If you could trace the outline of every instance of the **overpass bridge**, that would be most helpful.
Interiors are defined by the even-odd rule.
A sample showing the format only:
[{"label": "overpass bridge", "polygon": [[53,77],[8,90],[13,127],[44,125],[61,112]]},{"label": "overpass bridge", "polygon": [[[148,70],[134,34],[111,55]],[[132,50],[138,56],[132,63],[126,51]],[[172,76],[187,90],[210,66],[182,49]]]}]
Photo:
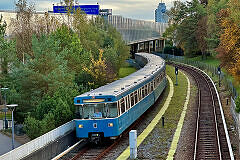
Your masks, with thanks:
[{"label": "overpass bridge", "polygon": [[[162,35],[166,28],[167,28],[168,24],[164,23],[157,23],[148,21],[140,20],[136,20],[113,15],[114,16],[108,16],[107,20],[109,24],[113,25],[121,34],[123,39],[127,45],[131,46],[131,53],[133,54],[137,52],[145,51],[150,53],[152,51],[162,50],[164,46],[164,40]],[[74,135],[74,127],[75,125],[73,120],[39,137],[5,154],[0,156],[0,160],[31,159],[50,159],[62,152],[75,142],[74,138],[72,138]],[[9,11],[0,11],[0,15],[3,14],[3,19],[10,23],[10,18],[16,18],[16,13]],[[50,16],[56,16],[57,18],[61,18],[61,15],[52,13],[50,13]],[[35,13],[39,15],[44,15],[44,13]]]},{"label": "overpass bridge", "polygon": [[117,16],[113,15],[114,16],[108,16],[107,20],[109,24],[113,25],[121,34],[124,41],[130,46],[131,46],[131,52],[132,54],[138,52],[144,51],[149,53],[152,51],[162,50],[164,46],[164,39],[162,36],[168,25],[167,23],[163,23],[155,22],[125,18],[121,16]]}]

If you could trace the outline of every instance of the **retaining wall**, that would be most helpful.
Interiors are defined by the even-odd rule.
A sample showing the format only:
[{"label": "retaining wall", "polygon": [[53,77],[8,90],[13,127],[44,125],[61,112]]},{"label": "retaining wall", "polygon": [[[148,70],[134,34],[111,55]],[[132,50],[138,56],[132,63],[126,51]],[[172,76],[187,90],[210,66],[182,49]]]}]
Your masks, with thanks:
[{"label": "retaining wall", "polygon": [[[65,135],[67,135],[73,131],[74,131],[75,127],[75,123],[73,119],[72,121],[69,122],[64,124],[61,126],[45,134],[17,148],[1,156],[0,157],[1,160],[14,160],[23,159],[31,155],[33,155],[33,153],[38,151],[41,149],[43,149],[42,153],[48,148],[44,149],[45,146],[50,145],[50,148],[53,150],[61,150],[53,147],[55,146],[51,145],[50,144],[54,142],[56,146],[57,142],[58,144],[57,140],[58,140]],[[67,140],[61,140],[61,142],[64,141],[69,141]],[[47,152],[46,155],[47,157]]]}]

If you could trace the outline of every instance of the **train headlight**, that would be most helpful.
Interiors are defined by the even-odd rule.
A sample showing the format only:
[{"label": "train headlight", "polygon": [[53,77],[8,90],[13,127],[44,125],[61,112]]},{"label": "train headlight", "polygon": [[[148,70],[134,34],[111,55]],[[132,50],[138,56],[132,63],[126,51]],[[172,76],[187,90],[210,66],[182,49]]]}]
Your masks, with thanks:
[{"label": "train headlight", "polygon": [[108,127],[113,127],[113,123],[108,123]]},{"label": "train headlight", "polygon": [[80,128],[83,128],[83,125],[81,124],[80,123],[78,127]]}]

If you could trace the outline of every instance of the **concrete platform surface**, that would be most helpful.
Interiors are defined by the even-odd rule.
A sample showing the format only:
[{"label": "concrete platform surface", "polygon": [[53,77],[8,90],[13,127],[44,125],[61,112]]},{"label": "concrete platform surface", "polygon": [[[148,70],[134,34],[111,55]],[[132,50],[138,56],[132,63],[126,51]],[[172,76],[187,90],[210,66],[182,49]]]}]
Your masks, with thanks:
[{"label": "concrete platform surface", "polygon": [[[0,134],[0,155],[2,155],[12,150],[12,138],[9,137],[1,133]],[[0,120],[0,129],[4,128],[3,127],[3,122],[4,121]],[[16,139],[15,142],[15,148],[16,148],[21,145],[20,143],[16,142]]]}]

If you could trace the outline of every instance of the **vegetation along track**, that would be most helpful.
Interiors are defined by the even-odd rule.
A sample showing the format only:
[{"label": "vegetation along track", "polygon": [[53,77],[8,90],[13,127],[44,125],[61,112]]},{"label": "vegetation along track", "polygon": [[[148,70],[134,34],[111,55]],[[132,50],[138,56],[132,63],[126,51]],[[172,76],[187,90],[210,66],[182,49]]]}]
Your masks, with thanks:
[{"label": "vegetation along track", "polygon": [[191,75],[195,80],[197,84],[198,88],[198,103],[197,101],[198,107],[198,114],[196,122],[195,146],[193,155],[193,159],[217,159],[224,160],[231,159],[230,152],[228,146],[227,139],[225,133],[224,126],[222,118],[219,104],[217,94],[215,90],[214,86],[209,77],[201,71],[196,68],[189,66],[177,64],[171,64],[177,66]]}]

